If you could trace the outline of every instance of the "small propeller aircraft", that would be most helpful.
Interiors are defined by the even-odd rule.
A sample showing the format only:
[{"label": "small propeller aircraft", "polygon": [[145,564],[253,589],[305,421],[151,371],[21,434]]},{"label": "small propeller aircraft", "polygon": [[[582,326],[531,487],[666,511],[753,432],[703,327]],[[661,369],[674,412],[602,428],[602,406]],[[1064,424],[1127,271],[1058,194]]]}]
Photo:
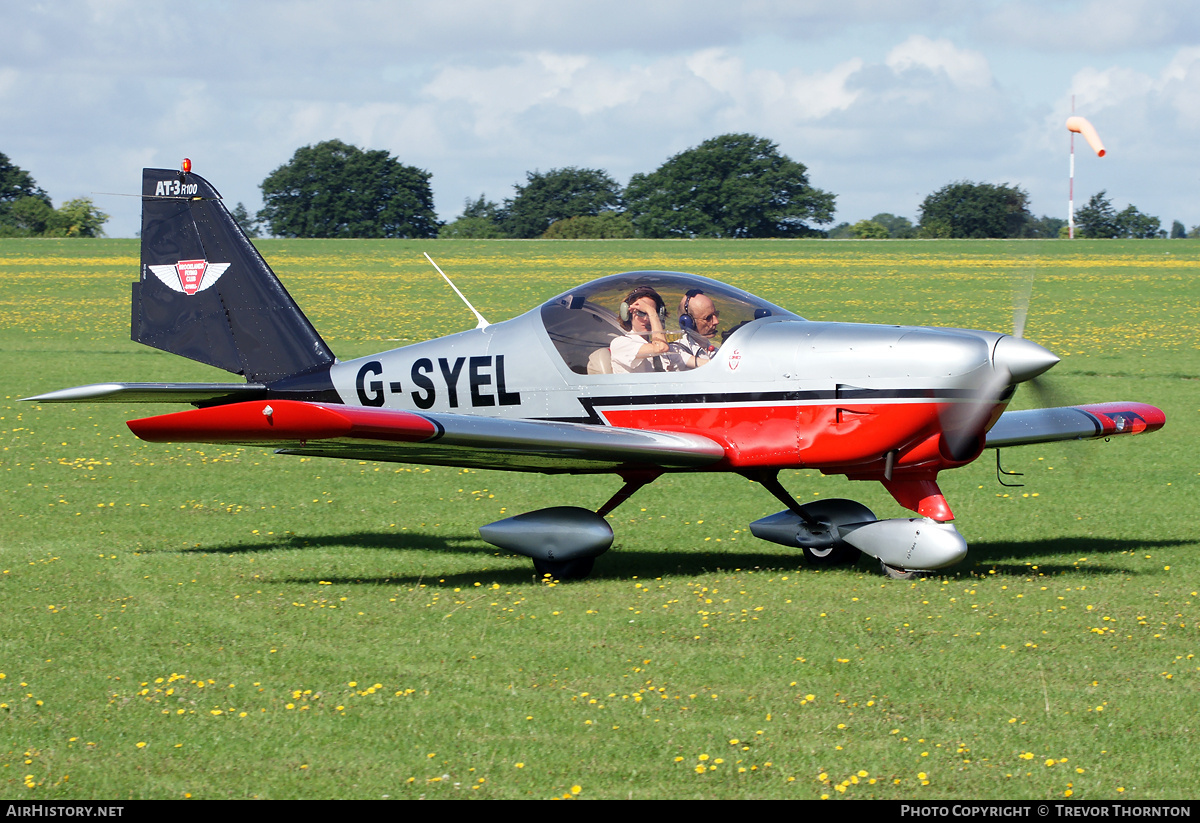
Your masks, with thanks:
[{"label": "small propeller aircraft", "polygon": [[[245,383],[103,383],[61,390],[27,399],[38,402],[182,402],[196,409],[128,421],[133,433],[150,442],[201,442],[266,447],[285,454],[549,473],[616,474],[624,483],[599,509],[554,506],[481,526],[483,540],[532,559],[537,573],[561,579],[584,578],[615,537],[605,516],[647,483],[668,472],[734,472],[759,483],[786,507],[749,525],[759,538],[800,549],[808,562],[823,565],[853,562],[863,553],[878,559],[885,574],[900,578],[955,565],[968,551],[937,481],[940,472],[974,462],[984,449],[1152,432],[1166,423],[1162,410],[1132,401],[1005,412],[1017,384],[1035,378],[1059,361],[1053,353],[1015,333],[810,321],[737,288],[690,274],[642,270],[603,277],[556,296],[524,315],[489,326],[481,315],[476,329],[345,362],[338,361],[224,206],[218,192],[185,161],[182,170],[144,169],[140,279],[133,284],[132,339],[245,376]],[[866,506],[848,499],[799,503],[779,482],[778,471],[799,467],[880,483],[915,517],[878,520]],[[680,303],[679,329],[665,308]]]}]

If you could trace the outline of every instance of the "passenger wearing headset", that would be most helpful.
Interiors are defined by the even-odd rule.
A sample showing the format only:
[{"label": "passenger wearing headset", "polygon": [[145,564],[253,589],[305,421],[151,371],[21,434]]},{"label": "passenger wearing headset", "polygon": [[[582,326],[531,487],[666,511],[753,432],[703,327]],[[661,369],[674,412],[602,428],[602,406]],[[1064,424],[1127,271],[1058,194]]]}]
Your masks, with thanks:
[{"label": "passenger wearing headset", "polygon": [[679,364],[679,368],[690,369],[707,364],[715,355],[717,350],[712,340],[717,333],[719,324],[719,312],[710,298],[700,289],[691,289],[681,298],[679,306],[679,325],[684,334],[684,338],[670,347],[675,351]]},{"label": "passenger wearing headset", "polygon": [[666,315],[665,302],[655,290],[646,286],[639,286],[630,292],[620,306],[619,314],[625,334],[612,340],[610,350],[613,373],[641,373],[667,370],[668,366],[663,356],[670,352],[663,323]]}]

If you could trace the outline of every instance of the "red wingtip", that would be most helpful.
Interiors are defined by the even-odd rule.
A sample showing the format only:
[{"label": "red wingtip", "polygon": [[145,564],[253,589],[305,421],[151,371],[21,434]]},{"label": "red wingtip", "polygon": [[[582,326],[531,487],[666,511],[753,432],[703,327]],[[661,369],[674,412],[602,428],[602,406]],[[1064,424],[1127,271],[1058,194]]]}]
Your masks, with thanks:
[{"label": "red wingtip", "polygon": [[324,406],[296,401],[277,400],[273,401],[253,401],[174,413],[129,421],[127,425],[139,438],[152,442],[272,442],[329,438],[346,435],[353,426],[345,416]]},{"label": "red wingtip", "polygon": [[1162,428],[1165,424],[1165,413],[1156,407],[1147,404],[1132,402],[1109,402],[1097,404],[1086,404],[1079,407],[1096,417],[1104,427],[1103,435],[1149,433]]},{"label": "red wingtip", "polygon": [[271,444],[348,437],[405,442],[422,442],[440,434],[437,426],[424,417],[407,411],[330,405],[290,400],[258,400],[180,412],[129,421],[127,425],[139,438],[152,442],[264,443]]}]

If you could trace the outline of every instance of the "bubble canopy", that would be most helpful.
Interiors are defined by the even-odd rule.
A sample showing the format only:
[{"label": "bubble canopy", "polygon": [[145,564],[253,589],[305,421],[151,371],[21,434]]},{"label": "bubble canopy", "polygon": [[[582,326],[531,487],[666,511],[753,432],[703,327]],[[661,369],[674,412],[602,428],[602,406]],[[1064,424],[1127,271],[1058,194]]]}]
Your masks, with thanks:
[{"label": "bubble canopy", "polygon": [[600,278],[574,288],[547,301],[541,308],[541,316],[549,337],[570,369],[579,374],[595,373],[593,353],[609,346],[613,338],[627,333],[619,315],[622,302],[637,287],[650,287],[663,299],[666,311],[664,326],[671,338],[696,337],[696,333],[680,328],[680,304],[688,292],[706,295],[720,314],[719,329],[710,342],[721,346],[746,325],[765,318],[804,319],[796,314],[741,290],[712,279],[685,273],[657,271],[633,271]]}]

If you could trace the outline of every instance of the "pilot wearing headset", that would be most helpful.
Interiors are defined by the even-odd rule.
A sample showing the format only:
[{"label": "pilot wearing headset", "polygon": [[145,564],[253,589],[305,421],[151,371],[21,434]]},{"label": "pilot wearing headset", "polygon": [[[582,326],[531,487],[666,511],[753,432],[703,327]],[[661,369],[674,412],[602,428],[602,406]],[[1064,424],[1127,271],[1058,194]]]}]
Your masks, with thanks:
[{"label": "pilot wearing headset", "polygon": [[706,364],[716,353],[717,349],[713,342],[718,330],[720,319],[720,314],[712,300],[700,289],[691,289],[681,298],[679,306],[679,327],[685,334],[683,339],[671,345],[679,361],[679,367],[686,369],[694,368]]},{"label": "pilot wearing headset", "polygon": [[665,302],[655,290],[646,286],[639,286],[631,291],[622,303],[619,312],[625,334],[612,340],[610,350],[613,373],[637,373],[668,370],[663,356],[669,352],[669,347],[663,323],[666,315]]}]

